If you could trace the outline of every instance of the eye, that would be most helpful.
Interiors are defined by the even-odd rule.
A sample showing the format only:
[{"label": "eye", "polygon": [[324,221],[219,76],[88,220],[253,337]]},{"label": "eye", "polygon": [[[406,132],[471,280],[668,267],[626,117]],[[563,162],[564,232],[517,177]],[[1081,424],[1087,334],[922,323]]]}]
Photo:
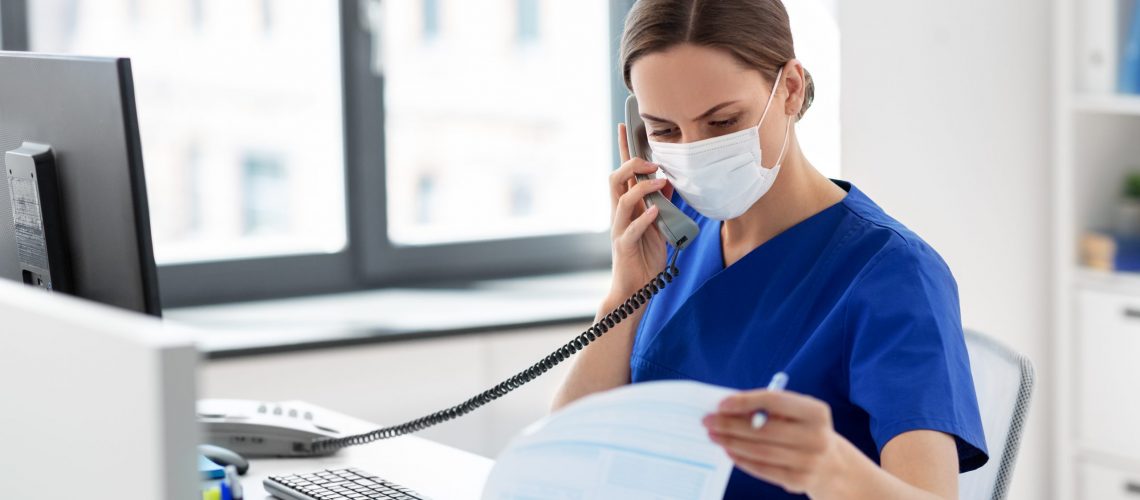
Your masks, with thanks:
[{"label": "eye", "polygon": [[721,128],[726,128],[734,126],[738,121],[738,117],[734,117],[729,119],[709,122],[710,126]]},{"label": "eye", "polygon": [[677,130],[676,128],[668,128],[670,129],[656,130],[652,130],[649,135],[655,137],[665,137],[670,136],[676,134]]}]

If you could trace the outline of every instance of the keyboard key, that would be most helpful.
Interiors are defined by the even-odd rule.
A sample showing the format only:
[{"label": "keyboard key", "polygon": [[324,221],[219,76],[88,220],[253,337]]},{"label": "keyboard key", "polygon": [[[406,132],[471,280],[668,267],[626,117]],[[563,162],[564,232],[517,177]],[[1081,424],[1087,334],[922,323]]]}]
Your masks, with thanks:
[{"label": "keyboard key", "polygon": [[265,481],[267,489],[298,493],[320,500],[421,500],[422,497],[410,489],[383,479],[375,475],[356,468],[347,469],[328,469],[307,474],[276,476],[271,476]]}]

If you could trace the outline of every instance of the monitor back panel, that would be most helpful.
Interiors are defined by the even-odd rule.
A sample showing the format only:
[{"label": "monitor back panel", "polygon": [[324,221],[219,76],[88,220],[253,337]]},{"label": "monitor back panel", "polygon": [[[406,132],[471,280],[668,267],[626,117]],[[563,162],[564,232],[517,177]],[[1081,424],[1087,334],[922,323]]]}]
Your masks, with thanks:
[{"label": "monitor back panel", "polygon": [[[151,244],[149,220],[129,61],[125,59],[63,57],[0,51],[0,159],[3,163],[3,152],[16,149],[25,141],[51,145],[55,154],[76,295],[110,305],[156,315],[160,313],[157,278]],[[0,278],[20,281],[7,176],[0,176]]]}]

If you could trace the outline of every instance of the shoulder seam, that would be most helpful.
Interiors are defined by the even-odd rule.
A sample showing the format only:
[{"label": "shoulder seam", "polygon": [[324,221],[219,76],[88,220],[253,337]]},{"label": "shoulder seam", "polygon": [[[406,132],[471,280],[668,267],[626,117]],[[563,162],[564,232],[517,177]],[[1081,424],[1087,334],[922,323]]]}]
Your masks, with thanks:
[{"label": "shoulder seam", "polygon": [[868,224],[891,231],[898,238],[907,246],[912,246],[913,244],[910,239],[901,233],[897,228],[869,219],[863,214],[853,209],[847,203],[843,203],[846,210],[856,217]]}]

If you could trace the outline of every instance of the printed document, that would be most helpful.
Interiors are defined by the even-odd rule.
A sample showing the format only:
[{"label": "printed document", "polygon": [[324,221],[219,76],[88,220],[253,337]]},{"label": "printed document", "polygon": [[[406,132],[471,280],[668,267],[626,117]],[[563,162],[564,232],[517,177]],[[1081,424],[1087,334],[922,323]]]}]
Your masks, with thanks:
[{"label": "printed document", "polygon": [[721,499],[733,466],[726,453],[708,438],[700,419],[715,410],[719,402],[736,390],[690,381],[662,381],[633,384],[584,398],[532,425],[514,439],[497,460],[484,489],[483,498],[493,500],[618,498],[627,499]]}]

